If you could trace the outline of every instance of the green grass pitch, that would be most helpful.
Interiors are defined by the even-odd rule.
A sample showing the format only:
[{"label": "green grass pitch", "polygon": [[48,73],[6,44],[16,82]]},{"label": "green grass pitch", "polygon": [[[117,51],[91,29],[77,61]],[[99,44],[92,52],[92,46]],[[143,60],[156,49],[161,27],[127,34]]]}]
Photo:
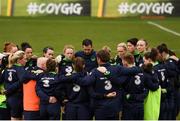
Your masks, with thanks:
[{"label": "green grass pitch", "polygon": [[[62,53],[63,46],[67,44],[71,44],[75,46],[76,50],[81,49],[81,43],[83,39],[88,38],[92,39],[94,43],[95,50],[99,50],[103,47],[101,46],[108,45],[112,50],[114,56],[116,53],[116,45],[121,42],[124,42],[132,37],[143,38],[149,41],[150,47],[154,47],[161,43],[167,43],[168,47],[175,51],[180,58],[180,37],[167,32],[160,29],[154,26],[147,24],[147,20],[142,20],[138,18],[114,18],[102,19],[87,17],[9,17],[0,17],[0,47],[2,52],[3,44],[4,42],[9,41],[19,44],[24,41],[29,42],[32,46],[34,50],[34,54],[41,56],[43,47],[50,45],[55,48],[55,55]],[[168,18],[164,20],[150,20],[176,32],[180,32],[180,18]]]}]

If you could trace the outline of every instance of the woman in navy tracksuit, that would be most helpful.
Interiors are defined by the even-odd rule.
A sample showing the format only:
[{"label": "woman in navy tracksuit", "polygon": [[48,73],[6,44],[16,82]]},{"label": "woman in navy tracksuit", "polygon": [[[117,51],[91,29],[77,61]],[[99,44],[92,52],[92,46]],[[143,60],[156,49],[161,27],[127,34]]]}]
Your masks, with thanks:
[{"label": "woman in navy tracksuit", "polygon": [[[142,72],[140,73],[128,75],[126,80],[122,83],[122,86],[124,90],[124,98],[122,118],[124,120],[143,120],[144,118],[144,100],[147,95],[148,91],[147,89],[155,90],[158,89],[159,86],[158,83],[153,83],[153,82],[152,78],[148,78],[147,74],[146,74]],[[126,54],[123,58],[123,60],[122,61],[124,66],[129,68],[134,66],[134,59],[133,55],[129,54]],[[112,81],[120,82],[122,82],[117,79],[113,79],[112,77]]]},{"label": "woman in navy tracksuit", "polygon": [[[80,86],[72,82],[66,84],[66,93],[68,102],[67,103],[65,109],[66,119],[71,120],[89,120],[91,119],[90,106],[90,97],[88,91],[88,87],[86,87]],[[87,75],[87,74],[84,70],[85,63],[83,59],[81,57],[77,57],[74,62],[74,68],[76,73],[79,72],[81,72],[81,77],[83,77]]]},{"label": "woman in navy tracksuit", "polygon": [[[69,76],[73,73],[74,69],[73,67],[74,51],[74,47],[71,45],[65,45],[63,50],[63,54],[59,55],[56,57],[56,61],[58,64],[58,74],[60,75]],[[66,115],[64,111],[67,100],[68,102],[66,92],[64,92],[64,96],[64,100],[62,104],[62,118],[63,120],[66,119]],[[64,91],[66,90],[65,88],[68,87],[69,84],[65,83],[64,84]]]},{"label": "woman in navy tracksuit", "polygon": [[[114,77],[110,79],[113,83],[117,83],[121,84],[125,92],[123,104],[123,110],[122,119],[127,120],[135,120],[139,119],[139,120],[144,118],[144,98],[146,97],[148,90],[149,89],[153,91],[157,90],[159,86],[157,82],[158,79],[154,77],[155,75],[151,73],[151,68],[146,70],[144,65],[143,68],[144,72],[134,73],[134,74],[132,73],[126,76],[126,79],[122,81],[122,77],[117,77],[119,78]],[[134,63],[134,59],[133,55],[130,55],[128,54],[124,56],[123,61],[123,65],[129,68],[131,67],[132,68]],[[122,67],[121,69],[121,72],[126,72],[125,70],[123,71]],[[121,75],[123,75],[122,73]],[[147,70],[149,71],[146,71]]]},{"label": "woman in navy tracksuit", "polygon": [[178,96],[180,86],[179,77],[180,70],[177,68],[176,61],[170,58],[166,59],[168,60],[165,60],[164,64],[166,65],[167,69],[173,72],[172,74],[174,75],[169,78],[170,84],[172,91],[173,92],[167,93],[168,97],[168,105],[170,106],[169,109],[170,113],[168,113],[168,119],[171,120],[175,120],[177,115],[179,111],[179,104],[180,100]]},{"label": "woman in navy tracksuit", "polygon": [[41,119],[46,120],[50,119],[51,120],[60,120],[60,112],[61,104],[60,106],[61,101],[61,97],[59,96],[61,92],[61,91],[57,93],[56,88],[62,85],[58,84],[58,80],[59,80],[58,76],[55,71],[56,71],[56,62],[54,60],[50,59],[48,59],[46,65],[47,69],[46,72],[39,74],[36,78],[37,82],[36,89],[37,94],[40,98],[40,115]]},{"label": "woman in navy tracksuit", "polygon": [[153,68],[158,77],[159,83],[159,84],[161,87],[161,99],[160,112],[159,119],[162,120],[167,120],[168,118],[168,112],[169,114],[168,106],[169,108],[168,103],[168,99],[167,95],[168,93],[172,93],[172,89],[170,85],[169,77],[171,76],[173,72],[171,70],[167,69],[166,65],[162,63],[160,63],[157,61],[159,57],[158,56],[158,51],[156,49],[152,48],[151,52],[147,52],[144,57],[151,63],[153,64]]},{"label": "woman in navy tracksuit", "polygon": [[[3,71],[5,67],[6,66],[4,62],[6,62],[3,60],[6,60],[8,56],[4,56],[2,57],[0,57],[0,120],[10,120],[11,119],[9,107],[7,106],[7,102],[6,97],[3,93],[4,89],[4,84],[2,79],[1,81],[1,76]],[[0,55],[2,56],[1,54]]]},{"label": "woman in navy tracksuit", "polygon": [[5,82],[4,83],[5,93],[7,97],[7,104],[8,104],[10,108],[11,118],[13,120],[18,120],[22,118],[23,108],[23,97],[22,88],[22,84],[20,84],[20,82],[25,71],[23,66],[24,66],[26,62],[26,58],[23,51],[17,51],[16,53],[12,54],[10,54],[8,59],[9,61],[7,68],[3,71],[1,81]]},{"label": "woman in navy tracksuit", "polygon": [[[117,98],[119,94],[119,86],[112,84],[111,83],[104,74],[96,70],[95,70],[92,71],[92,74],[86,77],[83,78],[85,79],[81,82],[77,82],[81,80],[75,80],[75,83],[78,83],[80,85],[91,85],[96,94],[97,93],[98,93],[102,95],[105,95],[111,92],[117,92],[116,94],[117,96],[113,98],[109,99],[110,98],[104,98],[100,99],[96,98],[92,98],[94,99],[94,106],[95,119],[97,120],[102,119],[100,120],[107,119],[118,119],[119,107],[118,108],[119,102],[119,98]],[[108,68],[109,64],[102,64],[107,68]],[[97,80],[98,79],[96,82],[95,76],[97,76]],[[90,83],[88,82],[89,80],[90,82]],[[87,83],[86,81],[87,79]]]},{"label": "woman in navy tracksuit", "polygon": [[[108,78],[110,77],[107,77],[108,75],[112,77],[120,74],[129,73],[127,74],[138,72],[136,68],[130,71],[127,70],[120,66],[116,67],[117,66],[112,66],[108,63],[110,58],[110,56],[108,52],[103,50],[99,50],[101,51],[97,52],[97,58],[99,65],[104,67],[108,70],[107,73],[103,73],[96,69],[93,69],[91,73],[87,76],[81,79],[75,79],[74,82],[80,85],[84,86],[91,85],[96,94],[105,95],[112,92],[116,92],[116,96],[112,98],[105,98],[107,97],[101,98],[94,98],[94,106],[95,118],[96,120],[100,119],[102,120],[109,119],[114,120],[119,118],[119,97],[118,99],[119,93],[119,85],[112,83]],[[122,78],[122,82],[123,80],[125,78]]]},{"label": "woman in navy tracksuit", "polygon": [[[110,93],[106,95],[99,94],[95,92],[91,86],[80,86],[77,84],[72,82],[74,81],[73,76],[77,76],[78,77],[74,79],[84,78],[87,74],[88,73],[84,70],[85,64],[84,60],[80,57],[77,57],[74,62],[74,67],[75,71],[70,78],[72,79],[71,83],[68,83],[67,86],[69,86],[65,89],[67,90],[66,92],[68,97],[68,101],[66,105],[65,111],[66,115],[66,119],[73,120],[82,120],[80,119],[86,120],[90,120],[92,115],[91,114],[91,110],[90,105],[91,107],[90,100],[90,96],[94,98],[101,99],[106,98],[110,98],[114,96],[112,93]],[[76,75],[78,72],[78,76]]]},{"label": "woman in navy tracksuit", "polygon": [[179,98],[178,96],[180,84],[179,79],[179,72],[180,72],[178,68],[177,62],[173,59],[171,59],[170,52],[168,48],[167,49],[167,45],[163,44],[162,44],[157,47],[159,54],[160,55],[162,59],[161,59],[164,64],[169,72],[168,71],[168,75],[171,71],[172,72],[172,76],[169,78],[168,79],[170,83],[171,91],[169,92],[167,92],[168,112],[167,119],[171,120],[175,120],[176,119],[176,115],[177,115],[179,111],[178,107],[179,109],[178,105],[180,101],[179,102]]}]

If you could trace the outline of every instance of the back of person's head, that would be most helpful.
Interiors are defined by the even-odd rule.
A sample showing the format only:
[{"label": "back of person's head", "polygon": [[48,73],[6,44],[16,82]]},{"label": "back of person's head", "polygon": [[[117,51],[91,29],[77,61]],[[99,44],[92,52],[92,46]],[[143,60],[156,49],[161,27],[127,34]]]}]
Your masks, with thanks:
[{"label": "back of person's head", "polygon": [[22,59],[25,53],[23,52],[25,51],[19,50],[13,54],[13,59]]},{"label": "back of person's head", "polygon": [[[162,53],[164,51],[165,53],[168,53],[169,55],[175,55],[176,56],[176,53],[169,49],[168,48],[167,45],[165,43],[163,43],[156,48],[159,50],[159,53]],[[167,52],[167,49],[168,49],[168,52]],[[161,46],[161,47],[160,46]],[[158,49],[159,48],[159,49]],[[167,48],[167,49],[166,48]]]},{"label": "back of person's head", "polygon": [[129,64],[133,65],[134,63],[134,56],[132,54],[128,53],[127,53],[123,56],[123,60],[127,62]]},{"label": "back of person's head", "polygon": [[144,55],[144,56],[146,59],[150,59],[154,62],[157,61],[158,56],[158,52],[157,49],[153,48],[152,48],[150,52],[146,52]]},{"label": "back of person's head", "polygon": [[85,46],[90,46],[88,45],[92,46],[93,45],[92,40],[88,39],[84,39],[82,42],[82,45]]},{"label": "back of person's head", "polygon": [[55,72],[56,70],[56,66],[57,64],[54,59],[48,59],[46,63],[46,72]]},{"label": "back of person's head", "polygon": [[24,43],[21,43],[21,50],[25,51],[27,47],[28,48],[32,48],[30,44],[26,42],[22,42]]},{"label": "back of person's head", "polygon": [[1,64],[0,70],[3,70],[6,66],[8,63],[8,59],[7,55],[5,55],[1,53],[0,54],[0,66]]},{"label": "back of person's head", "polygon": [[142,67],[143,71],[147,73],[151,73],[153,69],[153,64],[151,63],[147,63],[149,64],[143,64]]},{"label": "back of person's head", "polygon": [[162,54],[164,52],[168,54],[169,53],[169,49],[168,49],[166,44],[163,43],[163,44],[157,46],[157,48],[160,54]]},{"label": "back of person's head", "polygon": [[0,54],[0,60],[2,60],[2,59],[5,55],[1,53]]},{"label": "back of person's head", "polygon": [[104,50],[110,53],[111,53],[111,48],[110,47],[105,45],[105,46],[102,47],[102,50]]},{"label": "back of person's head", "polygon": [[127,39],[127,44],[129,42],[130,43],[135,46],[136,46],[136,45],[138,41],[138,39],[136,38],[132,38],[128,40]]},{"label": "back of person's head", "polygon": [[170,52],[168,52],[170,56],[176,56],[176,53],[171,50],[168,51]]},{"label": "back of person's head", "polygon": [[83,58],[79,57],[76,57],[74,60],[74,68],[76,72],[82,72],[83,71],[85,66],[85,62]]},{"label": "back of person's head", "polygon": [[42,68],[40,69],[46,70],[46,63],[48,59],[49,58],[43,57],[39,57],[37,60],[37,67]]},{"label": "back of person's head", "polygon": [[20,50],[14,53],[15,54],[10,54],[8,58],[8,67],[10,67],[14,64],[18,62],[17,61],[18,59],[22,59],[23,58],[25,53],[23,53],[25,52]]},{"label": "back of person's head", "polygon": [[97,58],[98,58],[103,62],[105,63],[110,61],[110,53],[105,50],[99,50],[97,53]]}]

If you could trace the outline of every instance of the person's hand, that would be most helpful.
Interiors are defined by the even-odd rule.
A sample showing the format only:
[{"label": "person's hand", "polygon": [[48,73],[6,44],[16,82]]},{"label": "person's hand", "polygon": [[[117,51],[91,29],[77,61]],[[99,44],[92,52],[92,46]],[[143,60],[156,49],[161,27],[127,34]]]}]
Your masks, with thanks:
[{"label": "person's hand", "polygon": [[61,112],[64,113],[65,113],[65,106],[61,106]]},{"label": "person's hand", "polygon": [[4,94],[5,90],[4,88],[0,90],[0,94]]},{"label": "person's hand", "polygon": [[130,98],[130,94],[127,94],[126,97],[126,99],[129,99]]},{"label": "person's hand", "polygon": [[0,92],[4,95],[8,94],[7,93],[7,89],[6,91],[5,89]]},{"label": "person's hand", "polygon": [[170,58],[176,61],[179,61],[179,58],[173,55],[168,58]]},{"label": "person's hand", "polygon": [[56,62],[59,63],[62,61],[62,55],[58,55],[55,59]]},{"label": "person's hand", "polygon": [[102,73],[106,73],[107,69],[105,67],[101,66],[100,65],[97,69],[98,71]]},{"label": "person's hand", "polygon": [[32,72],[37,75],[43,72],[43,70],[38,70],[34,71],[34,69]]},{"label": "person's hand", "polygon": [[116,92],[111,92],[112,93],[108,93],[106,96],[107,98],[111,98],[116,97]]},{"label": "person's hand", "polygon": [[167,93],[167,90],[162,88],[161,91],[163,93]]},{"label": "person's hand", "polygon": [[62,103],[65,104],[68,102],[67,98],[66,100],[65,98]]},{"label": "person's hand", "polygon": [[34,55],[30,58],[35,59],[39,58],[37,57],[39,56]]},{"label": "person's hand", "polygon": [[57,100],[54,96],[50,96],[49,101],[49,103],[56,103],[57,101]]}]

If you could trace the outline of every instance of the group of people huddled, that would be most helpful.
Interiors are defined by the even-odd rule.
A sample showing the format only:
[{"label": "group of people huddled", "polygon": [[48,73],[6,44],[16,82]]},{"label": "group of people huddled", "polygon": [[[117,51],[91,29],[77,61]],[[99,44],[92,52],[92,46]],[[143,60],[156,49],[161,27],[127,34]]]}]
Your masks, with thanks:
[{"label": "group of people huddled", "polygon": [[[111,55],[111,49],[107,46],[102,47],[99,51],[94,51],[92,41],[89,39],[84,39],[82,43],[82,51],[75,52],[73,45],[65,45],[62,54],[60,54],[56,57],[54,57],[54,49],[49,46],[44,48],[42,57],[33,56],[33,50],[30,44],[26,42],[23,42],[20,47],[13,43],[9,42],[4,44],[4,51],[0,55],[0,120],[54,120],[108,120],[141,120],[145,119],[166,120],[175,120],[179,112],[180,102],[180,92],[179,94],[180,81],[179,77],[180,73],[180,61],[173,51],[168,48],[166,44],[161,44],[154,48],[149,48],[148,42],[143,39],[131,38],[125,43],[119,43],[117,46],[117,55],[113,58]],[[152,114],[156,112],[156,116]],[[145,115],[149,113],[149,117]]]}]

